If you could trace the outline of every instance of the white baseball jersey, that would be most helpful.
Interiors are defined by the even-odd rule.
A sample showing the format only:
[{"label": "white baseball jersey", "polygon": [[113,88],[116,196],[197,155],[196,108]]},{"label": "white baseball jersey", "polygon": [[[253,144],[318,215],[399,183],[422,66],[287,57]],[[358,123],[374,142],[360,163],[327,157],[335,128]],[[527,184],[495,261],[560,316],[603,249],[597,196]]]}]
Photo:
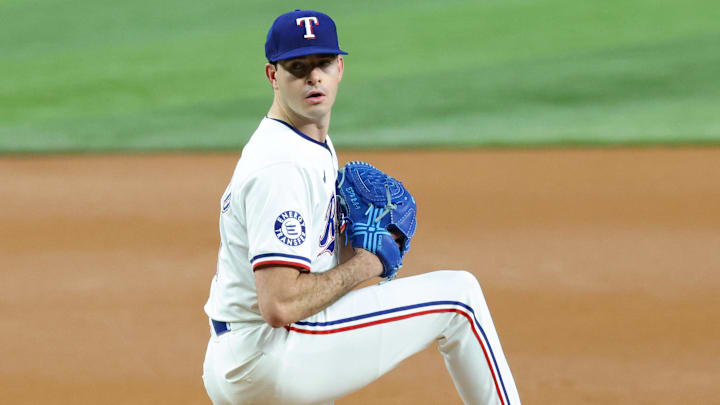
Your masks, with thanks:
[{"label": "white baseball jersey", "polygon": [[243,150],[231,180],[220,200],[220,227],[221,245],[219,249],[217,271],[205,309],[210,318],[226,322],[264,322],[259,312],[253,272],[265,266],[292,266],[302,271],[323,272],[337,266],[339,253],[335,241],[336,223],[335,181],[337,176],[338,162],[330,137],[324,144],[308,137],[285,122],[265,117]]},{"label": "white baseball jersey", "polygon": [[203,368],[203,381],[214,405],[325,405],[368,384],[393,368],[404,359],[436,341],[464,404],[520,405],[519,396],[480,286],[473,274],[462,271],[436,271],[351,291],[318,313],[282,328],[273,328],[262,320],[258,307],[253,271],[262,271],[263,266],[283,265],[296,267],[302,271],[323,272],[337,266],[335,184],[338,163],[331,141],[318,143],[281,121],[265,118],[246,146],[220,202],[220,225],[221,241],[217,271],[205,309],[211,319],[211,332]]}]

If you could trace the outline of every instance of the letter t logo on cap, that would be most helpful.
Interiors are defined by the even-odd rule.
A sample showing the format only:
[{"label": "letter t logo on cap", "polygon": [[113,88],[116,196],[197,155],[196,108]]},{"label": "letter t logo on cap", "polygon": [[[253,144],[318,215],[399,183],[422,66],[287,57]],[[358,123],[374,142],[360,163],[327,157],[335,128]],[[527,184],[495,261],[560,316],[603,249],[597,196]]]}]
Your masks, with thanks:
[{"label": "letter t logo on cap", "polygon": [[316,37],[313,31],[312,25],[319,25],[318,19],[314,16],[306,17],[296,18],[296,22],[299,27],[304,22],[305,29],[305,33],[304,38],[309,39],[315,39]]}]

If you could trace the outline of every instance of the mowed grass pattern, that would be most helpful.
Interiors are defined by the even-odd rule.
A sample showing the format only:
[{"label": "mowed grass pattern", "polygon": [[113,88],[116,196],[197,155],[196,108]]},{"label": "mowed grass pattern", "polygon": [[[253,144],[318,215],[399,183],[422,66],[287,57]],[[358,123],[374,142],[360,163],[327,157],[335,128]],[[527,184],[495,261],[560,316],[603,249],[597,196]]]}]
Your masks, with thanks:
[{"label": "mowed grass pattern", "polygon": [[[684,2],[642,0],[591,2],[561,0],[457,1],[424,1],[312,2],[307,6],[328,12],[338,22],[341,46],[351,53],[346,58],[346,73],[333,116],[331,136],[338,147],[405,147],[490,145],[720,143],[720,9],[715,1],[695,0]],[[228,1],[106,2],[83,0],[28,2],[17,0],[0,0],[0,151],[7,153],[59,151],[205,149],[241,148],[271,104],[271,90],[264,77],[264,39],[272,18],[295,7],[295,2]]]}]

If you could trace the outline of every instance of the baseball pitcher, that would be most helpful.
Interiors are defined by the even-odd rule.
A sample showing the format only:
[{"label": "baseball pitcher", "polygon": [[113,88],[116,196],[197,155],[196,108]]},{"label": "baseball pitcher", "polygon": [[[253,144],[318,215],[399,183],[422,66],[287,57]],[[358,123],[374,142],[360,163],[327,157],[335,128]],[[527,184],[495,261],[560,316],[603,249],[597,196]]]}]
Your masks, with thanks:
[{"label": "baseball pitcher", "polygon": [[[203,368],[203,381],[213,404],[331,404],[337,399],[372,382],[410,356],[436,341],[461,398],[467,404],[520,404],[518,393],[478,281],[470,272],[444,270],[411,277],[395,278],[416,231],[417,202],[403,184],[366,162],[350,162],[341,169],[329,133],[332,107],[344,72],[344,52],[339,46],[335,23],[327,14],[310,10],[296,10],[277,17],[267,35],[265,76],[274,93],[271,107],[244,148],[231,179],[219,201],[221,246],[206,308],[211,332]],[[351,247],[351,254],[340,261],[340,233]],[[390,281],[360,289],[353,288],[376,276]]]}]

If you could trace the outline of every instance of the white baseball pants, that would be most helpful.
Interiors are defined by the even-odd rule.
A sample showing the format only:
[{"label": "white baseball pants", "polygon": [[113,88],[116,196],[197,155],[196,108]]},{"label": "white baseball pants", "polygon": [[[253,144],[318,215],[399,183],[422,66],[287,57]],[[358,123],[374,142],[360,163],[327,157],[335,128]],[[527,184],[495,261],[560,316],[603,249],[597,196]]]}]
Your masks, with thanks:
[{"label": "white baseball pants", "polygon": [[242,404],[327,404],[374,381],[410,356],[436,341],[459,394],[465,404],[520,404],[518,393],[478,281],[471,273],[463,271],[435,271],[352,291],[323,311],[305,320],[275,330],[266,324],[250,325],[232,324],[231,331],[218,337],[213,333],[207,348],[203,378],[209,395],[215,405]]}]

